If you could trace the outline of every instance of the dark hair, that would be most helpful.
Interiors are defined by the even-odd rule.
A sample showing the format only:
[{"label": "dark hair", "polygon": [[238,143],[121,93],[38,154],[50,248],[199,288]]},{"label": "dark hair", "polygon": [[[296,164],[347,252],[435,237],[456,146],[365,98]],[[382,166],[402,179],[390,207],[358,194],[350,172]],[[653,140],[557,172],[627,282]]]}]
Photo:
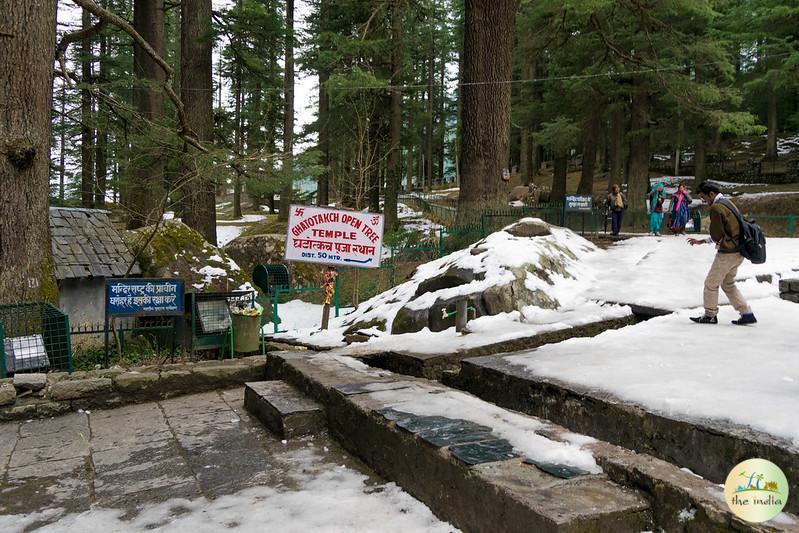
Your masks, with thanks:
[{"label": "dark hair", "polygon": [[720,188],[716,185],[706,181],[700,184],[697,189],[699,193],[704,194],[716,193],[716,194],[720,193]]}]

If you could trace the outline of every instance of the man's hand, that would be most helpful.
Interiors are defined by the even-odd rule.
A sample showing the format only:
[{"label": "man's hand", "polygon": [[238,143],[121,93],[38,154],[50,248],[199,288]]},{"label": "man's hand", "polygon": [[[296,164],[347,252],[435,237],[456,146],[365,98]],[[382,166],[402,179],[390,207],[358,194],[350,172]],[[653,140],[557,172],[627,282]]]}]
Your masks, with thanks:
[{"label": "man's hand", "polygon": [[687,240],[689,244],[693,246],[696,245],[706,244],[707,241],[703,239],[688,238]]}]

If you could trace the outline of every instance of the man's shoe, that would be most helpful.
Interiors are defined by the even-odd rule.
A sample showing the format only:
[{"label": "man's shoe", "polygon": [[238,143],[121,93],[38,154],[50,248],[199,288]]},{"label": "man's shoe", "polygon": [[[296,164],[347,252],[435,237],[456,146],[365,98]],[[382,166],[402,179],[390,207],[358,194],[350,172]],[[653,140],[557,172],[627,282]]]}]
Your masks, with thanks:
[{"label": "man's shoe", "polygon": [[757,319],[755,317],[753,313],[745,313],[740,316],[740,318],[736,320],[732,320],[732,323],[736,325],[746,325],[753,324],[757,323]]},{"label": "man's shoe", "polygon": [[690,320],[697,323],[704,324],[717,324],[718,320],[716,316],[711,317],[706,315],[695,317],[690,317]]}]

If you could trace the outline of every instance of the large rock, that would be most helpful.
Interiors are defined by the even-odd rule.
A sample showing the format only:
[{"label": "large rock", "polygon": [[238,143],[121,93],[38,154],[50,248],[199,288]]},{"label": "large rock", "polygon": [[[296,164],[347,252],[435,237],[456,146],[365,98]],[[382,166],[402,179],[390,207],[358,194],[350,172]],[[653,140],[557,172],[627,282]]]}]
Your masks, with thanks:
[{"label": "large rock", "polygon": [[16,401],[16,390],[13,384],[7,383],[3,383],[0,387],[0,406],[11,405]]},{"label": "large rock", "polygon": [[549,235],[551,234],[550,225],[539,219],[526,218],[528,219],[523,219],[509,227],[503,230],[517,237],[535,237]]},{"label": "large rock", "polygon": [[467,269],[452,267],[446,271],[439,275],[421,282],[416,291],[416,296],[448,288],[464,285],[482,277]]},{"label": "large rock", "polygon": [[57,401],[83,398],[112,392],[112,380],[108,378],[91,378],[89,379],[81,379],[60,381],[51,385],[49,393],[50,398]]},{"label": "large rock", "polygon": [[34,373],[26,374],[15,374],[13,380],[13,384],[17,389],[35,391],[39,391],[46,387],[47,383],[47,375],[43,373]]}]

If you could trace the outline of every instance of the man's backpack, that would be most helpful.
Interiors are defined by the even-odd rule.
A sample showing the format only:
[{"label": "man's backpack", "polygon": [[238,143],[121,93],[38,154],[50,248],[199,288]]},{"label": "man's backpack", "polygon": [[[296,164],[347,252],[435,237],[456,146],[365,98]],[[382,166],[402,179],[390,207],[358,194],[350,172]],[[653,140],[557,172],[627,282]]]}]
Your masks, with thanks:
[{"label": "man's backpack", "polygon": [[738,221],[741,229],[740,237],[738,240],[738,249],[742,256],[754,264],[761,264],[766,262],[766,241],[764,233],[761,227],[753,221],[746,220],[734,206],[730,202],[725,199],[721,199],[720,204],[728,208],[734,215]]}]

